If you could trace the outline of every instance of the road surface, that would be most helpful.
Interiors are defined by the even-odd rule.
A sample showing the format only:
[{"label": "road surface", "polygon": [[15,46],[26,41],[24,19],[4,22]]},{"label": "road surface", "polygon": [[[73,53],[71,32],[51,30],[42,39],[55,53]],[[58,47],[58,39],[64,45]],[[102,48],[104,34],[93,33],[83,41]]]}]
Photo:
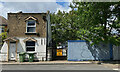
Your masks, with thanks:
[{"label": "road surface", "polygon": [[2,65],[2,70],[114,70],[112,68],[105,66],[97,64],[78,64],[76,65]]}]

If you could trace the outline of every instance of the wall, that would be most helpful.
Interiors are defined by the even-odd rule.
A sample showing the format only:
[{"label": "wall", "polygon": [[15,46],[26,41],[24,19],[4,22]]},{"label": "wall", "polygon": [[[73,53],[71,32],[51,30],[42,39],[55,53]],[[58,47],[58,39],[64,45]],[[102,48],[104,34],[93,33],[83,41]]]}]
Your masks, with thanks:
[{"label": "wall", "polygon": [[74,61],[87,60],[94,60],[94,56],[93,58],[92,54],[88,48],[86,43],[84,42],[68,42],[68,58],[69,62],[70,60]]},{"label": "wall", "polygon": [[[46,38],[39,38],[35,37],[35,38],[37,41],[35,45],[35,51],[33,52],[38,53],[35,55],[35,59],[40,60],[44,60],[42,59],[46,60]],[[22,41],[26,38],[23,38],[19,37],[18,40],[19,38],[19,42],[17,47],[18,57],[18,61],[19,59],[19,53],[22,52],[26,52],[26,47],[24,41]],[[8,46],[6,42],[5,42],[1,50],[1,53],[7,53],[7,48]],[[41,45],[41,39],[43,39],[43,45]],[[45,41],[45,42],[44,43],[44,41]],[[6,55],[6,57],[7,57],[7,56]]]},{"label": "wall", "polygon": [[[37,41],[35,45],[35,53],[37,53],[35,59],[42,60],[43,58],[46,58],[46,38],[36,38],[38,37],[35,38]],[[20,42],[18,45],[18,52],[26,52],[26,48],[24,47],[26,47],[24,42],[22,41],[26,38],[19,38]],[[43,39],[43,45],[41,45],[41,39]],[[44,41],[45,41],[45,42],[44,43]],[[47,59],[45,59],[45,60],[46,60]]]},{"label": "wall", "polygon": [[[48,21],[46,21],[42,18],[48,14],[44,13],[8,13],[8,36],[11,37],[46,37],[46,25],[47,27],[46,22]],[[25,22],[26,18],[30,17],[31,16],[32,16],[37,19],[36,28],[36,30],[37,34],[31,34],[27,35],[26,32],[26,20]]]},{"label": "wall", "polygon": [[88,47],[88,48],[92,54],[92,55],[95,59],[93,60],[111,60],[112,59],[112,55],[111,44],[102,43],[102,42],[98,44],[96,44],[92,46],[91,47],[89,42],[86,42]]},{"label": "wall", "polygon": [[113,60],[120,60],[120,46],[113,46]]},{"label": "wall", "polygon": [[68,41],[68,57],[67,57],[70,62],[72,60],[73,61],[88,60],[110,60],[110,45],[109,44],[105,44],[101,43],[98,45],[90,46],[90,43],[87,42],[82,40],[72,40]]},{"label": "wall", "polygon": [[0,61],[7,61],[7,50],[8,46],[6,42],[5,41],[1,49],[0,56]]}]

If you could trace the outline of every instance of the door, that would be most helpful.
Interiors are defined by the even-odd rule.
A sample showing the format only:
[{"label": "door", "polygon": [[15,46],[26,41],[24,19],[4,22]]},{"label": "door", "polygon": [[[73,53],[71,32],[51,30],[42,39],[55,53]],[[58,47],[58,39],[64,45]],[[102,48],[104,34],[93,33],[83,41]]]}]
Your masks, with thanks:
[{"label": "door", "polygon": [[10,43],[9,54],[9,60],[15,60],[16,56],[16,44],[17,43],[14,42]]}]

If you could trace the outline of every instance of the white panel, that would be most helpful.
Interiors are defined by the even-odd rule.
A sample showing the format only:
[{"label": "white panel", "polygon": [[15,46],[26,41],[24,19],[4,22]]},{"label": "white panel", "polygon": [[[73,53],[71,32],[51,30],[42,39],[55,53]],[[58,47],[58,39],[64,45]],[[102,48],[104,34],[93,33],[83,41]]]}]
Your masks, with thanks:
[{"label": "white panel", "polygon": [[7,50],[8,46],[6,42],[5,41],[1,49],[2,54],[3,53],[7,53]]},{"label": "white panel", "polygon": [[78,60],[76,61],[83,60],[110,60],[110,45],[108,44],[101,43],[98,45],[92,46],[91,47],[89,43],[85,42],[68,42],[68,60]]},{"label": "white panel", "polygon": [[85,42],[68,42],[68,59],[71,60],[94,60],[94,58],[88,48]]},{"label": "white panel", "polygon": [[5,41],[1,49],[0,57],[0,61],[7,61],[7,50],[8,46],[6,42]]},{"label": "white panel", "polygon": [[120,46],[113,46],[113,60],[120,60]]}]

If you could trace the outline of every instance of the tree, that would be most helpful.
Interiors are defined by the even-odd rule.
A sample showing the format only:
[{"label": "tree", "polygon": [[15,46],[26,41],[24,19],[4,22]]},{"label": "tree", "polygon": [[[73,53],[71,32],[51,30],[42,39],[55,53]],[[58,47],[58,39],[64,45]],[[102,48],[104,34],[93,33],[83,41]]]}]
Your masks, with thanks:
[{"label": "tree", "polygon": [[[119,45],[120,41],[119,32],[120,34],[120,2],[113,2],[115,3],[109,2],[77,2],[73,2],[73,4],[70,4],[70,6],[72,10],[68,13],[62,12],[60,11],[56,14],[51,14],[51,19],[53,35],[53,39],[57,42],[63,42],[69,40],[77,40],[77,39],[81,40],[85,40],[92,41],[94,45],[95,44],[101,42],[111,43],[117,45]],[[112,30],[116,30],[115,32]],[[117,33],[115,33],[116,31]]]},{"label": "tree", "polygon": [[[3,42],[3,40],[7,38],[7,32],[4,32],[0,34],[0,37],[1,41],[0,42],[0,46],[2,46]],[[0,48],[1,50],[1,47]]]},{"label": "tree", "polygon": [[0,34],[0,36],[2,40],[2,41],[7,38],[7,32],[4,32]]},{"label": "tree", "polygon": [[[100,42],[111,43],[117,45],[119,45],[120,43],[120,38],[118,34],[119,33],[120,33],[120,29],[119,31],[120,25],[120,2],[113,3],[111,2],[102,2],[104,3],[99,2],[93,3],[95,2],[91,3],[93,2],[89,3],[91,2],[88,3],[80,2],[75,3],[77,2],[74,2],[74,8],[77,8],[78,10],[76,12],[78,22],[80,22],[80,29],[78,33],[80,33],[77,35],[81,35],[79,34],[83,35],[81,37],[86,40],[90,41],[94,41],[92,42],[95,43],[95,44]],[[113,34],[113,30],[116,30],[116,32],[119,32],[117,33],[114,32]]]},{"label": "tree", "polygon": [[51,13],[51,17],[52,31],[52,37],[55,42],[56,40],[57,45],[59,43],[63,43],[67,41],[68,40],[76,40],[78,38],[77,35],[76,36],[78,29],[79,31],[79,27],[75,22],[75,16],[74,18],[75,14],[73,12],[75,11],[71,11],[68,13],[63,12],[65,11],[61,12],[60,9],[57,14],[53,13],[52,15]]}]

